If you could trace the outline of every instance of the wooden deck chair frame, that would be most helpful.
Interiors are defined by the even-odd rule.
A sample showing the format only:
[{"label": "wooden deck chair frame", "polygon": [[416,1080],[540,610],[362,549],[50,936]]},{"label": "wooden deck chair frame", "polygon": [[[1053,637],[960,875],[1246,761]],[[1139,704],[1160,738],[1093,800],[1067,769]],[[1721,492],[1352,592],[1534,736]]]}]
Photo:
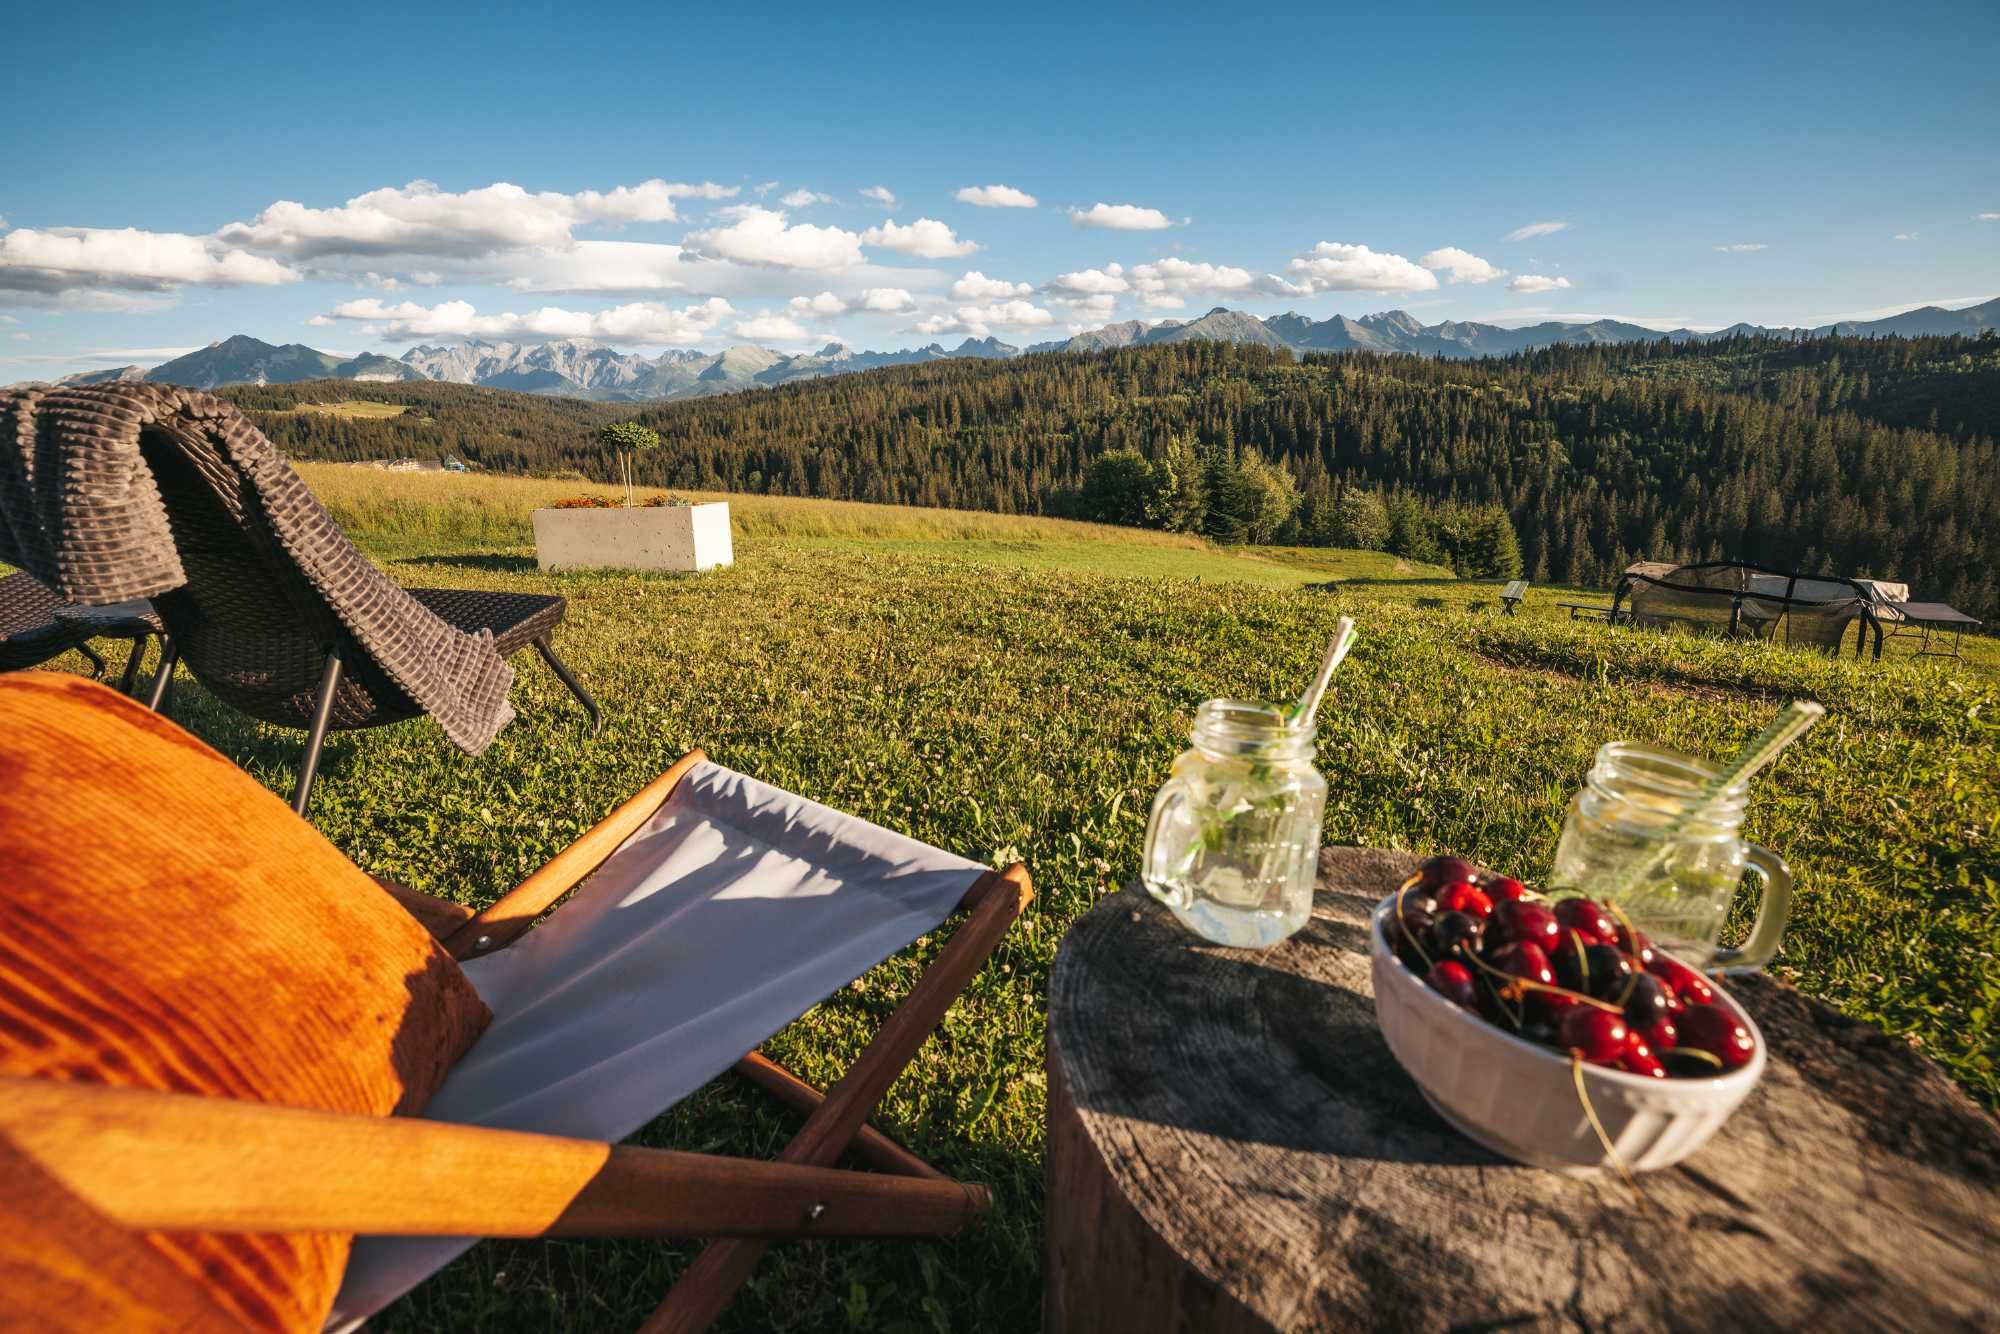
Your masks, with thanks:
[{"label": "wooden deck chair frame", "polygon": [[[0,1134],[85,1205],[130,1229],[519,1237],[644,1237],[712,1239],[641,1327],[650,1334],[704,1331],[729,1304],[772,1241],[819,1237],[921,1238],[952,1235],[982,1215],[991,1203],[986,1188],[952,1180],[866,1123],[871,1112],[1034,896],[1029,874],[1020,863],[980,876],[955,907],[964,917],[941,951],[839,1081],[824,1094],[754,1051],[734,1069],[807,1118],[773,1163],[402,1118],[347,1115],[172,1093],[0,1076]],[[384,881],[384,886],[460,960],[507,947],[647,822],[705,754],[689,753],[495,903],[478,912]],[[832,1165],[850,1149],[880,1172],[835,1169]]]}]

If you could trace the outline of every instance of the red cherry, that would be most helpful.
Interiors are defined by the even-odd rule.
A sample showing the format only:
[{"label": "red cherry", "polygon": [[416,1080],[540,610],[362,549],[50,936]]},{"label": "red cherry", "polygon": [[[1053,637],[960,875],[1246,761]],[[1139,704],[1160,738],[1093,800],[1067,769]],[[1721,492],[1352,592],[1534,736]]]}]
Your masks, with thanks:
[{"label": "red cherry", "polygon": [[1426,861],[1419,867],[1420,887],[1434,890],[1451,883],[1471,881],[1478,877],[1478,869],[1464,859],[1452,856],[1437,856]]},{"label": "red cherry", "polygon": [[1483,920],[1491,914],[1494,907],[1493,900],[1483,891],[1469,882],[1455,882],[1445,886],[1437,892],[1437,901],[1441,910],[1461,912]]},{"label": "red cherry", "polygon": [[1450,959],[1435,963],[1424,980],[1429,987],[1468,1012],[1478,1013],[1478,994],[1471,970],[1464,964]]},{"label": "red cherry", "polygon": [[1640,1040],[1634,1034],[1634,1039],[1614,1061],[1615,1066],[1624,1072],[1644,1076],[1663,1079],[1668,1077],[1666,1068],[1644,1041]]},{"label": "red cherry", "polygon": [[1653,1052],[1658,1053],[1669,1051],[1679,1045],[1677,1026],[1671,1018],[1661,1017],[1642,1029],[1635,1030]]},{"label": "red cherry", "polygon": [[1514,941],[1502,945],[1492,954],[1493,965],[1511,975],[1547,985],[1554,985],[1554,973],[1547,956],[1540,946],[1530,942]]},{"label": "red cherry", "polygon": [[1730,1069],[1740,1068],[1751,1060],[1755,1053],[1755,1043],[1747,1027],[1723,1007],[1711,1004],[1690,1005],[1677,1024],[1679,1045],[1709,1052]]},{"label": "red cherry", "polygon": [[1589,1063],[1604,1065],[1613,1064],[1625,1051],[1631,1032],[1620,1015],[1591,1006],[1578,1005],[1564,1013],[1559,1030],[1559,1041],[1564,1048],[1578,1052]]},{"label": "red cherry", "polygon": [[1546,951],[1553,951],[1560,945],[1562,929],[1552,910],[1545,905],[1524,900],[1501,898],[1495,905],[1488,934],[1497,934],[1500,940],[1524,940],[1538,945]]},{"label": "red cherry", "polygon": [[1519,880],[1509,877],[1494,876],[1489,878],[1483,886],[1496,902],[1503,900],[1522,900],[1529,894],[1528,887]]},{"label": "red cherry", "polygon": [[1561,925],[1575,930],[1586,937],[1586,944],[1593,943],[1616,944],[1617,927],[1599,904],[1589,898],[1573,897],[1558,901],[1553,908]]},{"label": "red cherry", "polygon": [[1690,1006],[1710,1004],[1714,1001],[1714,990],[1699,972],[1664,952],[1655,951],[1655,956],[1647,970],[1663,980],[1682,1002]]},{"label": "red cherry", "polygon": [[1617,944],[1621,950],[1634,957],[1641,968],[1649,968],[1656,953],[1649,939],[1644,933],[1631,928],[1621,919],[1617,925]]}]

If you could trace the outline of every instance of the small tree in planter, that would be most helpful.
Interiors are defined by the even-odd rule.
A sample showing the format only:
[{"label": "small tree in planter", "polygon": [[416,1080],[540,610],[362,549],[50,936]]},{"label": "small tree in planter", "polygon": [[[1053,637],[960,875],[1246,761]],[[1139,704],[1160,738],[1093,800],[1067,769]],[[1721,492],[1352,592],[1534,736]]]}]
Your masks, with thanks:
[{"label": "small tree in planter", "polygon": [[633,482],[634,463],[637,453],[657,448],[661,442],[658,433],[635,422],[609,423],[600,430],[599,441],[614,453],[626,492],[626,508],[634,505]]}]

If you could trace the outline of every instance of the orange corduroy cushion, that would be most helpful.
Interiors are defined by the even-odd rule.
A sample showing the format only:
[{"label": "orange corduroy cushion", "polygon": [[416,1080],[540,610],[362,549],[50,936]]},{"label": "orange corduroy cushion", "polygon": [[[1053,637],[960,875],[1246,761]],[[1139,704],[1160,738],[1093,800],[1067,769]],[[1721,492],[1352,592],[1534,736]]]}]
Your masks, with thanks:
[{"label": "orange corduroy cushion", "polygon": [[[0,1073],[143,1087],[373,1115],[420,1110],[490,1016],[456,965],[410,915],[286,805],[206,745],[120,694],[75,676],[31,671],[0,678]],[[335,1295],[351,1242],[349,1236],[146,1233],[145,1242],[197,1281],[220,1308],[256,1328],[318,1329]],[[12,1290],[5,1300],[17,1314],[33,1310],[34,1293]],[[63,1312],[49,1309],[43,1327],[64,1327]]]}]

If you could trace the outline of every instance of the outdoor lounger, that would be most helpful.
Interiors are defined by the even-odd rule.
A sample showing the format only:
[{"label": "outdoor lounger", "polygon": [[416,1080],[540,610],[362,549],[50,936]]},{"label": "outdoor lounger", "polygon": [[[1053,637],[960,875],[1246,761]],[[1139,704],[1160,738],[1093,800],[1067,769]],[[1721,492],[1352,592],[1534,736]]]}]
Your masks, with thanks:
[{"label": "outdoor lounger", "polygon": [[55,615],[65,605],[62,598],[33,576],[22,571],[0,577],[0,671],[17,671],[38,665],[74,648],[90,663],[93,677],[101,677],[107,667],[104,661],[90,646],[91,630]]},{"label": "outdoor lounger", "polygon": [[[73,675],[36,673],[1,679],[0,804],[10,895],[0,902],[0,1267],[14,1293],[68,1294],[34,1318],[46,1328],[108,1327],[169,1304],[177,1327],[218,1327],[214,1307],[270,1328],[346,1327],[372,1314],[485,1235],[713,1237],[646,1328],[699,1331],[723,1309],[773,1238],[949,1235],[986,1208],[985,1191],[949,1180],[863,1122],[1033,896],[1023,867],[996,872],[689,755],[480,913],[370,880],[249,776],[142,705]],[[782,1026],[960,910],[967,914],[846,1074],[824,1098],[754,1052]],[[732,1066],[809,1115],[775,1164],[614,1144]],[[884,1171],[831,1170],[850,1148]],[[145,921],[117,905],[121,895],[158,906]],[[317,1297],[272,1276],[323,1277]],[[172,962],[192,950],[209,960],[201,970]]]},{"label": "outdoor lounger", "polygon": [[95,605],[150,597],[171,637],[150,695],[157,708],[178,659],[221,700],[253,718],[309,731],[292,797],[295,811],[305,812],[326,731],[376,726],[430,714],[460,748],[478,755],[513,715],[505,696],[514,676],[505,659],[531,644],[597,724],[599,709],[549,644],[567,609],[560,596],[475,590],[399,588],[361,555],[268,440],[231,405],[204,393],[156,383],[122,383],[0,393],[0,559],[20,566],[75,603]]}]

